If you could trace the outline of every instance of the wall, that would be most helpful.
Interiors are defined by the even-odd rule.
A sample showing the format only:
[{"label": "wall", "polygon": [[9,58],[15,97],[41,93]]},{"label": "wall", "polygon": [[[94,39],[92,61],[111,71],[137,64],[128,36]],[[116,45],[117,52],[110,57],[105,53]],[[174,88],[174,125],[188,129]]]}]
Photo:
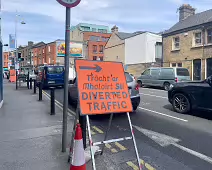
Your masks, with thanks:
[{"label": "wall", "polygon": [[[96,56],[97,58],[102,57],[100,58],[104,58],[104,49],[103,50],[103,52],[100,52],[100,46],[102,45],[103,47],[104,48],[106,44],[107,42],[106,38],[109,39],[111,35],[111,34],[102,33],[92,32],[84,32],[83,35],[83,41],[88,43],[84,47],[84,53],[86,58],[90,60],[93,60],[93,57]],[[95,36],[100,38],[99,39],[98,41],[91,39],[91,36]],[[97,53],[94,53],[93,50],[93,46],[96,45],[97,47]]]},{"label": "wall", "polygon": [[46,46],[46,63],[49,64],[55,64],[57,60],[56,51],[56,42],[51,42],[53,43],[48,43]]},{"label": "wall", "polygon": [[[204,56],[203,54],[203,50],[202,46],[194,46],[193,43],[193,35],[195,31],[200,31],[198,30],[194,30],[192,31],[184,32],[173,36],[165,37],[163,39],[163,66],[166,67],[170,67],[172,63],[182,63],[182,67],[186,68],[189,70],[192,80],[193,78],[193,64],[192,64],[194,59],[200,59]],[[178,50],[172,50],[173,38],[177,36],[179,36],[180,40],[180,49]],[[205,65],[203,60],[202,63],[202,70],[201,68],[202,73],[202,77],[204,80],[205,76]]]},{"label": "wall", "polygon": [[105,54],[105,61],[118,61],[123,63],[124,65],[125,61],[125,41],[120,39],[115,33],[113,33],[107,43],[105,47],[104,56]]},{"label": "wall", "polygon": [[155,48],[156,42],[162,42],[162,38],[161,36],[150,33],[147,32],[147,33],[140,34],[136,36],[131,37],[125,40],[125,64],[131,64],[146,63],[155,62],[156,51]]}]

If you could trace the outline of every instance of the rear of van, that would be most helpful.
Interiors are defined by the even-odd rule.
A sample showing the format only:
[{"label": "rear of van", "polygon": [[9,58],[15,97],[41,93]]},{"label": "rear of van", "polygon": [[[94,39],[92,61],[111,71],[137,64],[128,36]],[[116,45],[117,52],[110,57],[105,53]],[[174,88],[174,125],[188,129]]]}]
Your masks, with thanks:
[{"label": "rear of van", "polygon": [[175,82],[176,82],[191,81],[190,76],[188,69],[184,68],[175,68]]}]

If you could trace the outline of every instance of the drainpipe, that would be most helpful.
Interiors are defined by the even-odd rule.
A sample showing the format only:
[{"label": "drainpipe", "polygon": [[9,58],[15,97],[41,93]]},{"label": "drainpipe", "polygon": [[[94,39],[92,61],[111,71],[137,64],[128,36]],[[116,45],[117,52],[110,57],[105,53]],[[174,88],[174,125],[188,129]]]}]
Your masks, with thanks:
[{"label": "drainpipe", "polygon": [[[202,53],[201,66],[201,81],[202,79],[202,70],[203,72],[202,67],[202,60],[204,59],[205,55],[204,56],[205,48],[205,26],[202,26],[202,36],[203,44],[202,49]],[[205,71],[205,75],[207,74]],[[205,76],[203,77],[205,78]],[[206,68],[206,65],[205,66]]]}]

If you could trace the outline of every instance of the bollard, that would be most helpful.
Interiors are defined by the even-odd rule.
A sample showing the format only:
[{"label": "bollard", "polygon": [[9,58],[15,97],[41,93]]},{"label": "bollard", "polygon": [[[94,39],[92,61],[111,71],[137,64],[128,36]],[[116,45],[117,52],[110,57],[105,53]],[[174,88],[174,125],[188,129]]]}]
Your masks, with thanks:
[{"label": "bollard", "polygon": [[28,71],[27,78],[27,87],[29,90],[29,73]]},{"label": "bollard", "polygon": [[78,115],[79,113],[79,122],[81,125],[82,130],[83,144],[84,149],[86,149],[86,126],[87,128],[86,123],[86,116],[81,116],[79,112]]},{"label": "bollard", "polygon": [[34,94],[36,94],[36,78],[34,81]]},{"label": "bollard", "polygon": [[51,115],[55,115],[55,88],[54,87],[50,87],[51,91],[51,102],[50,106],[51,108],[50,107],[51,113]]},{"label": "bollard", "polygon": [[39,101],[42,101],[42,82],[40,82],[39,85]]},{"label": "bollard", "polygon": [[16,69],[16,91],[18,88],[18,71]]},{"label": "bollard", "polygon": [[30,78],[30,89],[32,89],[32,78]]}]

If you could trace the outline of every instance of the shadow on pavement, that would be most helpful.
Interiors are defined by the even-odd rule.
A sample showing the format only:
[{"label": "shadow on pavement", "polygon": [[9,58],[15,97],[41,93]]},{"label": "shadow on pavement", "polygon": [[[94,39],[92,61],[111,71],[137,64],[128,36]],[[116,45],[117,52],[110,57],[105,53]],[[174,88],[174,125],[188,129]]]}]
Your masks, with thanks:
[{"label": "shadow on pavement", "polygon": [[[198,110],[194,110],[189,113],[187,114],[189,115],[202,118],[210,120],[212,120],[212,114],[208,111],[209,112],[206,111]],[[173,110],[173,108],[171,104],[167,104],[169,105],[164,105],[163,108],[164,108],[171,111],[175,112],[176,114],[180,114],[181,113],[177,113]]]}]

